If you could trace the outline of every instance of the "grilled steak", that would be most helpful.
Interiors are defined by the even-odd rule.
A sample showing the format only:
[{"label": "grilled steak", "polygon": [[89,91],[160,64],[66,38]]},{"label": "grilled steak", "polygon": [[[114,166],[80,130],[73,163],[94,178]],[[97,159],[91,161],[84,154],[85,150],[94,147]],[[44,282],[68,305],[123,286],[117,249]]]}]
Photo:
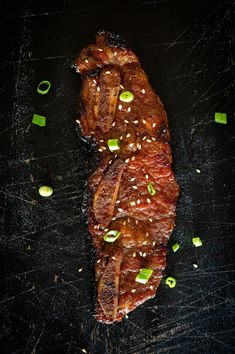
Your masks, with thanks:
[{"label": "grilled steak", "polygon": [[[109,323],[121,320],[125,315],[150,298],[154,297],[161,280],[166,263],[166,245],[174,226],[175,218],[175,208],[179,190],[171,167],[172,159],[169,143],[169,133],[166,113],[160,100],[153,90],[137,57],[125,44],[122,38],[106,32],[99,32],[96,37],[96,44],[90,45],[82,50],[75,62],[77,72],[81,73],[83,84],[81,94],[80,124],[84,136],[93,138],[97,143],[100,154],[100,164],[89,180],[89,187],[92,194],[92,204],[90,209],[88,223],[97,257],[95,272],[98,292],[97,297],[96,317],[98,321]],[[140,269],[147,269],[148,275],[146,280],[141,279]]]}]

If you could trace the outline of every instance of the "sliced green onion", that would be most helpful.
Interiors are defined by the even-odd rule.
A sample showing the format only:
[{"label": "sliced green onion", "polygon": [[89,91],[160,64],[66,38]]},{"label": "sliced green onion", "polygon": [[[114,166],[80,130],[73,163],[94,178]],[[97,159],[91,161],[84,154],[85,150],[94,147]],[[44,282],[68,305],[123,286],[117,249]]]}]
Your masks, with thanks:
[{"label": "sliced green onion", "polygon": [[126,102],[130,102],[134,99],[134,95],[129,91],[123,91],[120,95],[119,97],[121,101]]},{"label": "sliced green onion", "polygon": [[172,247],[172,250],[175,252],[177,252],[180,247],[180,244],[179,243],[175,243]]},{"label": "sliced green onion", "polygon": [[107,144],[110,151],[116,151],[120,149],[120,143],[118,139],[109,139]]},{"label": "sliced green onion", "polygon": [[121,234],[122,233],[117,230],[109,230],[103,237],[103,239],[107,242],[114,242]]},{"label": "sliced green onion", "polygon": [[38,189],[40,190],[38,191],[41,196],[44,197],[48,197],[52,195],[53,193],[53,188],[49,186],[42,186]]},{"label": "sliced green onion", "polygon": [[176,286],[176,282],[177,283],[175,278],[170,276],[171,277],[167,277],[165,281],[165,282],[170,288],[174,288]]},{"label": "sliced green onion", "polygon": [[227,124],[227,114],[225,113],[221,113],[217,112],[216,111],[215,116],[214,118],[216,123],[225,124]]},{"label": "sliced green onion", "polygon": [[43,81],[42,81],[38,84],[37,88],[37,92],[40,94],[44,95],[47,94],[50,89],[51,85],[51,83],[49,81],[45,80]]},{"label": "sliced green onion", "polygon": [[202,246],[202,241],[199,237],[195,237],[193,238],[192,239],[192,243],[193,243],[195,247],[199,247]]},{"label": "sliced green onion", "polygon": [[141,268],[139,271],[138,275],[136,276],[135,281],[143,284],[146,284],[151,276],[153,272],[153,270],[145,268]]},{"label": "sliced green onion", "polygon": [[149,182],[148,187],[148,191],[151,195],[155,195],[156,193],[156,191],[151,182],[150,184]]},{"label": "sliced green onion", "polygon": [[46,117],[36,114],[33,115],[32,123],[39,126],[44,127],[46,124]]}]

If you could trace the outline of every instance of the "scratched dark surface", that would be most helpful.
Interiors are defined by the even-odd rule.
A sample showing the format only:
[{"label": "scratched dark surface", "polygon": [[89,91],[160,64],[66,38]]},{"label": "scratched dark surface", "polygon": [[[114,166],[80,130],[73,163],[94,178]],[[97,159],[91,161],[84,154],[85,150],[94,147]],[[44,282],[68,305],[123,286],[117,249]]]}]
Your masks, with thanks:
[{"label": "scratched dark surface", "polygon": [[[148,1],[96,3],[89,1],[17,1],[9,7],[9,1],[1,1],[0,9],[1,47],[1,118],[0,139],[1,149],[0,172],[1,179],[0,254],[0,353],[83,353],[126,353],[130,354],[153,353],[179,354],[184,353],[234,353],[235,305],[233,296],[235,292],[234,226],[235,220],[233,209],[235,180],[234,145],[235,138],[233,105],[234,97],[234,59],[232,52],[234,37],[232,25],[233,1],[172,1]],[[95,149],[82,140],[75,118],[76,99],[80,88],[80,80],[71,67],[76,54],[86,45],[93,42],[95,33],[102,28],[124,35],[141,60],[154,88],[163,100],[170,122],[174,160],[174,170],[181,189],[177,213],[177,224],[169,245],[167,274],[177,277],[177,286],[171,290],[162,282],[156,297],[140,307],[121,323],[105,325],[96,322],[93,315],[94,309],[93,255],[89,236],[86,231],[86,219],[82,212],[86,180],[96,164]],[[38,95],[35,88],[42,79],[51,80],[53,87],[47,96]],[[50,183],[54,188],[54,195],[48,199],[39,198],[37,190],[41,184]],[[46,115],[48,120],[46,128],[31,125],[32,113]],[[228,113],[228,125],[214,123],[214,113],[218,111]],[[192,236],[201,236],[204,246],[196,249],[191,243]],[[178,241],[182,247],[175,255],[170,249],[174,241]],[[192,263],[199,265],[196,270]]]}]

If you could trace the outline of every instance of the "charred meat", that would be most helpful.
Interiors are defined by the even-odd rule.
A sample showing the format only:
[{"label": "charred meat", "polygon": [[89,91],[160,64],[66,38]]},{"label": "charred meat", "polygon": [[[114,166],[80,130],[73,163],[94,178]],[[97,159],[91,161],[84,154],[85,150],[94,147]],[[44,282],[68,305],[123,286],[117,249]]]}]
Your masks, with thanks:
[{"label": "charred meat", "polygon": [[75,62],[77,72],[81,74],[82,80],[80,124],[84,136],[91,137],[96,141],[100,155],[100,164],[89,180],[89,187],[92,194],[92,204],[90,210],[88,223],[97,257],[96,265],[97,297],[96,317],[98,321],[109,323],[122,320],[123,316],[133,310],[148,299],[154,297],[161,280],[166,263],[166,245],[175,224],[175,209],[179,191],[171,166],[172,162],[167,117],[160,98],[155,94],[137,57],[125,44],[123,39],[107,32],[99,32],[96,37],[96,44],[90,45],[82,50]]}]

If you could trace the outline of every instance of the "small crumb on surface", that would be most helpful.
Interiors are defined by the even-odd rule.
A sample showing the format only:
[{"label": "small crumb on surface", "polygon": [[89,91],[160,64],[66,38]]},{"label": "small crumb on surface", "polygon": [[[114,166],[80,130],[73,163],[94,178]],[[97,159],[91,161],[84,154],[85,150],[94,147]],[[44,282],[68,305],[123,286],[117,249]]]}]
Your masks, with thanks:
[{"label": "small crumb on surface", "polygon": [[82,272],[83,268],[81,268],[77,271]]},{"label": "small crumb on surface", "polygon": [[196,169],[197,174],[198,173],[201,173],[201,170],[200,169]]},{"label": "small crumb on surface", "polygon": [[197,264],[193,264],[194,269],[195,268],[198,268],[198,265]]},{"label": "small crumb on surface", "polygon": [[145,89],[142,89],[141,92],[143,94],[146,92]]}]

